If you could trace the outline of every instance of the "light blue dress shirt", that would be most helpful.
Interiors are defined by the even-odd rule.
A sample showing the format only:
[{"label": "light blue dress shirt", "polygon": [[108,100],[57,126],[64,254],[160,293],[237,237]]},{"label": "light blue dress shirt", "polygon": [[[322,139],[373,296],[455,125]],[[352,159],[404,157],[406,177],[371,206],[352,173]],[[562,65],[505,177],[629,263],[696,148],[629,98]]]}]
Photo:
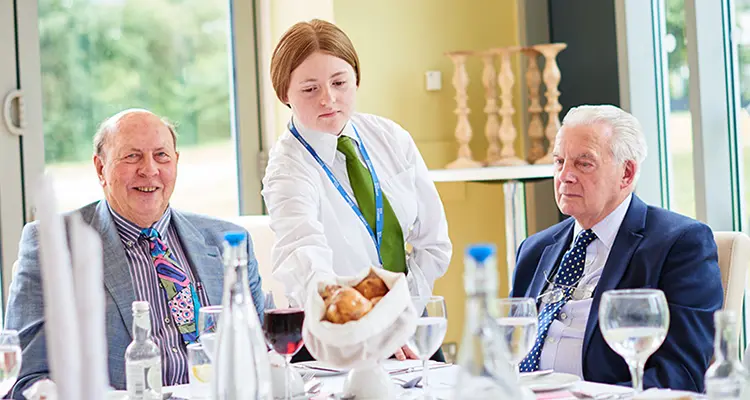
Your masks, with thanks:
[{"label": "light blue dress shirt", "polygon": [[[632,197],[632,193],[613,211],[601,221],[591,228],[597,237],[586,249],[586,259],[583,276],[579,282],[572,298],[562,308],[557,319],[552,322],[540,358],[540,370],[551,369],[556,371],[574,374],[582,378],[582,347],[586,326],[590,311],[593,293],[599,280],[617,234],[630,204]],[[574,238],[584,229],[576,222],[574,228]],[[573,246],[572,240],[568,248]]]}]

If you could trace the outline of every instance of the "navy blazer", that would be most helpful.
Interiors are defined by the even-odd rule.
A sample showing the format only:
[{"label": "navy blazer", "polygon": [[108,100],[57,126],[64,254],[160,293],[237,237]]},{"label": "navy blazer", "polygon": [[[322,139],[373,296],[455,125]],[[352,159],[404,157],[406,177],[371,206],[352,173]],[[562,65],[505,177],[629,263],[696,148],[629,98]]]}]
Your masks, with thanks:
[{"label": "navy blazer", "polygon": [[[602,293],[607,290],[634,288],[657,288],[663,291],[669,304],[670,316],[669,332],[663,344],[646,362],[643,388],[658,387],[704,392],[704,375],[713,354],[714,323],[713,314],[722,307],[723,293],[716,246],[711,229],[703,223],[664,209],[647,205],[634,194],[631,203],[617,234],[600,279],[594,292],[582,348],[582,369],[584,380],[612,384],[629,384],[630,374],[626,362],[606,344],[598,327],[598,312]],[[546,274],[559,263],[572,240],[575,219],[570,218],[530,237],[519,246],[511,296],[536,298],[543,288]]]}]

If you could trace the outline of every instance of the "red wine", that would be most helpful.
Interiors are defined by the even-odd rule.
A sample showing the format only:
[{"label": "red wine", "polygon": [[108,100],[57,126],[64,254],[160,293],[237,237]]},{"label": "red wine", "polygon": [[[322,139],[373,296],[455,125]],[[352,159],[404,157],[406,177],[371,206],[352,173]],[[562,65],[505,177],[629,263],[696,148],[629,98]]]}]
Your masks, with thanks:
[{"label": "red wine", "polygon": [[299,308],[280,309],[266,310],[264,316],[263,329],[266,339],[269,344],[278,354],[292,356],[301,348],[303,343],[302,336],[302,329],[304,318],[304,311]]}]

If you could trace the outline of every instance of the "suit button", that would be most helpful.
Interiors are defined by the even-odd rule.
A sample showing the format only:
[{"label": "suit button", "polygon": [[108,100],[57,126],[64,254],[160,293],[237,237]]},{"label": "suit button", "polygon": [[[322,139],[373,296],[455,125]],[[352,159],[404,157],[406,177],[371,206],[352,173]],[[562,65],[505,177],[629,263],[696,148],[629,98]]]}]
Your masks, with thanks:
[{"label": "suit button", "polygon": [[172,347],[171,350],[173,353],[178,353],[178,349],[176,347]]}]

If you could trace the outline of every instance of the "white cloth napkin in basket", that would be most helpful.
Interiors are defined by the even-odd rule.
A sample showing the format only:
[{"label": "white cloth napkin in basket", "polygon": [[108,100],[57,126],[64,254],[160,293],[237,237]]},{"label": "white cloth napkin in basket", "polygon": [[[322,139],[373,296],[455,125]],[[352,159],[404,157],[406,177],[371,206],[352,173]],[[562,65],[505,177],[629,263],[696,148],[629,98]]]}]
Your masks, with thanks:
[{"label": "white cloth napkin in basket", "polygon": [[322,289],[325,285],[334,283],[353,287],[364,279],[372,271],[381,278],[389,289],[388,293],[361,319],[343,324],[335,324],[325,320],[325,305],[323,300],[315,286],[309,291],[306,305],[303,335],[305,345],[310,353],[315,359],[340,368],[354,368],[390,357],[415,332],[417,315],[411,300],[409,289],[405,275],[401,273],[395,273],[382,269],[373,268],[364,270],[356,276],[335,278],[335,282],[319,282],[317,289]]}]

